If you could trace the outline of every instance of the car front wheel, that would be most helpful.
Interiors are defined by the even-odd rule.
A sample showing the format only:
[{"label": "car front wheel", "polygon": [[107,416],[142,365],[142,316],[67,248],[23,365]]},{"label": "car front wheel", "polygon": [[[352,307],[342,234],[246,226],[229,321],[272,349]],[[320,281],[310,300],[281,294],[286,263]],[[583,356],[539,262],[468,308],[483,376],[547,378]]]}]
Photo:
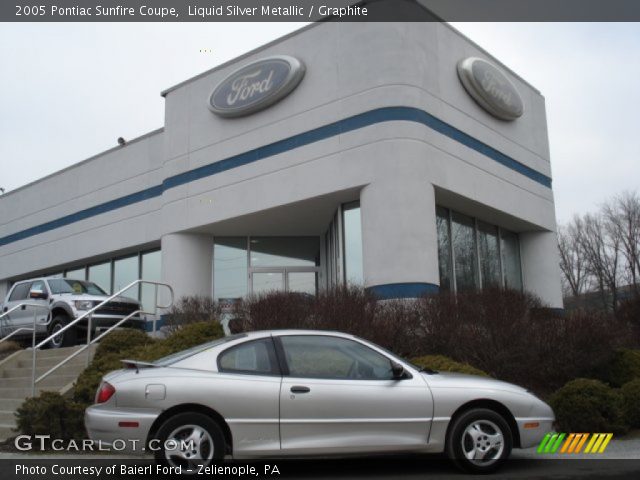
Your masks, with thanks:
[{"label": "car front wheel", "polygon": [[174,467],[181,467],[184,473],[197,471],[201,465],[208,466],[215,460],[223,459],[225,452],[225,443],[223,434],[216,422],[204,414],[187,412],[175,415],[163,423],[158,430],[157,437],[159,441],[158,448],[155,452],[156,461],[162,465]]},{"label": "car front wheel", "polygon": [[510,427],[502,416],[493,410],[477,408],[463,413],[454,420],[447,438],[446,450],[449,457],[459,467],[468,472],[481,473],[487,473],[495,470],[509,457],[513,443]]}]

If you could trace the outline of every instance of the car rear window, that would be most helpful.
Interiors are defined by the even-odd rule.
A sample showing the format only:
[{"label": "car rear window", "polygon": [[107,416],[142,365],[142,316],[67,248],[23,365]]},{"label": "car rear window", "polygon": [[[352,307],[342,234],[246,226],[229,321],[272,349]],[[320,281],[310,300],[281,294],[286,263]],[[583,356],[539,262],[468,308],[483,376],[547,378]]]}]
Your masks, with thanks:
[{"label": "car rear window", "polygon": [[167,356],[155,361],[154,365],[162,367],[171,365],[177,362],[208,349],[240,338],[248,336],[242,332],[241,334],[237,334],[228,336],[195,346],[189,349],[178,352]]}]

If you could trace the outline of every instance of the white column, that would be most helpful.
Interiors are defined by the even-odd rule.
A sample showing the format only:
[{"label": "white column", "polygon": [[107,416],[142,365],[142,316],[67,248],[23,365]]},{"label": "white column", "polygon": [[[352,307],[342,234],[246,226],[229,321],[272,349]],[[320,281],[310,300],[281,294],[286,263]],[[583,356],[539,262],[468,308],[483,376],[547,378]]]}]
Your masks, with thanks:
[{"label": "white column", "polygon": [[557,236],[555,232],[528,232],[519,234],[524,289],[540,297],[543,302],[552,308],[563,308],[563,304],[561,284],[561,273],[559,265],[559,257],[557,241]]},{"label": "white column", "polygon": [[206,235],[186,233],[171,233],[163,236],[161,240],[162,258],[162,275],[163,281],[171,285],[174,291],[176,301],[183,296],[212,296],[212,266],[213,244],[212,237]]},{"label": "white column", "polygon": [[437,253],[435,198],[433,186],[423,179],[394,175],[379,179],[364,188],[360,196],[363,237],[363,254],[365,285],[383,298],[395,298],[410,297],[436,291],[439,280]]}]

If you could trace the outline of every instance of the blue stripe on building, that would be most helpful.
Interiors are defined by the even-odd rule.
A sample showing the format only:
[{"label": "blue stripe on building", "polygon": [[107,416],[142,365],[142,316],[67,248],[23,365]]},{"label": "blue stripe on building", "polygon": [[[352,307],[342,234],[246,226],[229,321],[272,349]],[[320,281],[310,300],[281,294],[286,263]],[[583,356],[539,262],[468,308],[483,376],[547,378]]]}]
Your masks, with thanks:
[{"label": "blue stripe on building", "polygon": [[399,106],[379,108],[349,117],[237,155],[188,171],[167,178],[160,184],[65,216],[0,238],[0,246],[6,245],[21,240],[105,213],[159,196],[166,190],[252,163],[276,155],[342,134],[377,124],[393,121],[407,121],[421,124],[453,140],[546,187],[551,189],[551,178],[525,165],[430,114],[417,108]]}]

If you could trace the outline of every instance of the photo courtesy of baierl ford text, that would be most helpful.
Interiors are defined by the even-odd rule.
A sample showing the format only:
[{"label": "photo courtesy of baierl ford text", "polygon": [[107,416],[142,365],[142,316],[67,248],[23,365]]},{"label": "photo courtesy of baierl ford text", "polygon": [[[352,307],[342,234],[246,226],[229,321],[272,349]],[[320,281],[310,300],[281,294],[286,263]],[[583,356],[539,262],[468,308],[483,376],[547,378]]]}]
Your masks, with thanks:
[{"label": "photo courtesy of baierl ford text", "polygon": [[482,474],[497,479],[640,478],[640,209],[638,120],[632,105],[639,104],[640,50],[640,4],[623,0],[446,0],[301,0],[147,1],[21,0],[0,8],[0,186],[0,474],[4,480],[157,478],[284,479],[458,479]]}]

